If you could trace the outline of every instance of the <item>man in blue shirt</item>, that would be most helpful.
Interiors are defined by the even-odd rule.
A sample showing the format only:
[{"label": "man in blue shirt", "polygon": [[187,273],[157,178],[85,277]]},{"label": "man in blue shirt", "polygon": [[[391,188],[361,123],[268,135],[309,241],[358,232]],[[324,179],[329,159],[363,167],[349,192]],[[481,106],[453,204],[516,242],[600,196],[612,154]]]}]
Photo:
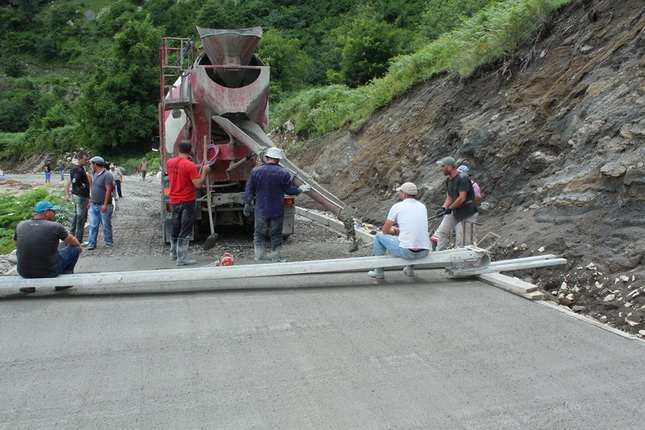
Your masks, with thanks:
[{"label": "man in blue shirt", "polygon": [[266,164],[253,170],[247,183],[244,198],[244,216],[249,217],[252,210],[251,205],[255,198],[254,246],[255,252],[254,260],[261,260],[264,253],[264,242],[266,237],[270,238],[272,248],[271,261],[280,261],[280,252],[282,244],[282,236],[284,213],[284,195],[297,195],[311,190],[310,186],[305,184],[298,188],[293,185],[290,173],[286,169],[279,165],[279,161],[283,158],[282,150],[276,147],[270,147],[265,154]]}]

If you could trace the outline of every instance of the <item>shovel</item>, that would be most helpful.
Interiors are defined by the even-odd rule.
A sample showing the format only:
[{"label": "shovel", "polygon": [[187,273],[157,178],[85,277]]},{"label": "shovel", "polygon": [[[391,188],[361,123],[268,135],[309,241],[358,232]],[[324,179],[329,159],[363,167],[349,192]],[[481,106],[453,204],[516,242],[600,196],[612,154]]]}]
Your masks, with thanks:
[{"label": "shovel", "polygon": [[[203,249],[207,250],[211,249],[215,247],[218,236],[214,230],[214,224],[212,208],[211,188],[210,183],[210,172],[206,177],[207,204],[210,229],[211,234],[206,239],[203,244]],[[207,140],[204,136],[203,151],[204,155],[203,160],[206,161],[207,159]]]}]

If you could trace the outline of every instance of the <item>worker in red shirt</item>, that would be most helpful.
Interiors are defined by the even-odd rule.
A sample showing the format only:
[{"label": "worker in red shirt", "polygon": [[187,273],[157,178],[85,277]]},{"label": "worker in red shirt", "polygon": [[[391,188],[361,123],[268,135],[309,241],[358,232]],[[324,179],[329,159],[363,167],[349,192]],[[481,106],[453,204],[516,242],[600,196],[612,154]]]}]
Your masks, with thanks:
[{"label": "worker in red shirt", "polygon": [[169,196],[172,207],[172,230],[170,239],[171,245],[170,254],[171,260],[177,260],[177,266],[196,264],[196,260],[188,259],[187,254],[195,216],[195,203],[196,199],[195,190],[201,187],[210,171],[208,164],[203,166],[200,174],[194,162],[189,159],[192,148],[191,142],[183,141],[178,144],[179,156],[167,160],[166,169],[169,177],[170,187]]}]

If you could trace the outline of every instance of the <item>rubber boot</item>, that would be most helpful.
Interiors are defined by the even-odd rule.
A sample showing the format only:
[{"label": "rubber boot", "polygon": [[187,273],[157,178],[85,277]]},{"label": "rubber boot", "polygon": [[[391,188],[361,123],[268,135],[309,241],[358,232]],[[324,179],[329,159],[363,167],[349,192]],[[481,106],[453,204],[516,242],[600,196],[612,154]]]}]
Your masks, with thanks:
[{"label": "rubber boot", "polygon": [[373,270],[368,272],[368,276],[378,279],[384,279],[384,269],[382,268],[376,268]]},{"label": "rubber boot", "polygon": [[272,248],[271,258],[273,262],[281,262],[280,256],[281,246],[277,246],[277,247]]},{"label": "rubber boot", "polygon": [[254,260],[259,261],[260,261],[263,259],[264,251],[264,244],[259,244],[255,243],[254,246],[255,253]]},{"label": "rubber boot", "polygon": [[173,260],[177,260],[177,238],[170,237],[170,259]]},{"label": "rubber boot", "polygon": [[177,266],[191,265],[196,264],[197,260],[187,259],[187,255],[190,239],[182,238],[178,238],[177,243]]}]

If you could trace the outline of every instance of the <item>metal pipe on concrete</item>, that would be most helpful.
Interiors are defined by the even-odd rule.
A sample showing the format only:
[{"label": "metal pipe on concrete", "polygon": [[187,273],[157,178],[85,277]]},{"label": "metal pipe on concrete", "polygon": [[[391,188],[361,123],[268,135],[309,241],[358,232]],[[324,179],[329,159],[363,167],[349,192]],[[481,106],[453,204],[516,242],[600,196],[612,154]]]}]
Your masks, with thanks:
[{"label": "metal pipe on concrete", "polygon": [[504,260],[490,263],[489,265],[482,267],[447,268],[446,270],[452,277],[460,278],[489,273],[511,271],[531,268],[546,267],[566,264],[567,260],[563,258],[549,258],[545,259],[534,259],[527,261]]},{"label": "metal pipe on concrete", "polygon": [[167,282],[211,281],[215,284],[221,279],[317,274],[367,270],[377,267],[390,268],[401,267],[412,263],[419,266],[440,268],[460,264],[474,264],[488,257],[485,250],[472,247],[430,253],[427,257],[411,261],[389,256],[360,257],[337,259],[231,266],[170,269],[120,272],[91,273],[64,275],[54,278],[27,279],[17,276],[0,276],[0,289],[28,287],[83,286],[112,285],[124,283],[133,284],[141,284]]}]

